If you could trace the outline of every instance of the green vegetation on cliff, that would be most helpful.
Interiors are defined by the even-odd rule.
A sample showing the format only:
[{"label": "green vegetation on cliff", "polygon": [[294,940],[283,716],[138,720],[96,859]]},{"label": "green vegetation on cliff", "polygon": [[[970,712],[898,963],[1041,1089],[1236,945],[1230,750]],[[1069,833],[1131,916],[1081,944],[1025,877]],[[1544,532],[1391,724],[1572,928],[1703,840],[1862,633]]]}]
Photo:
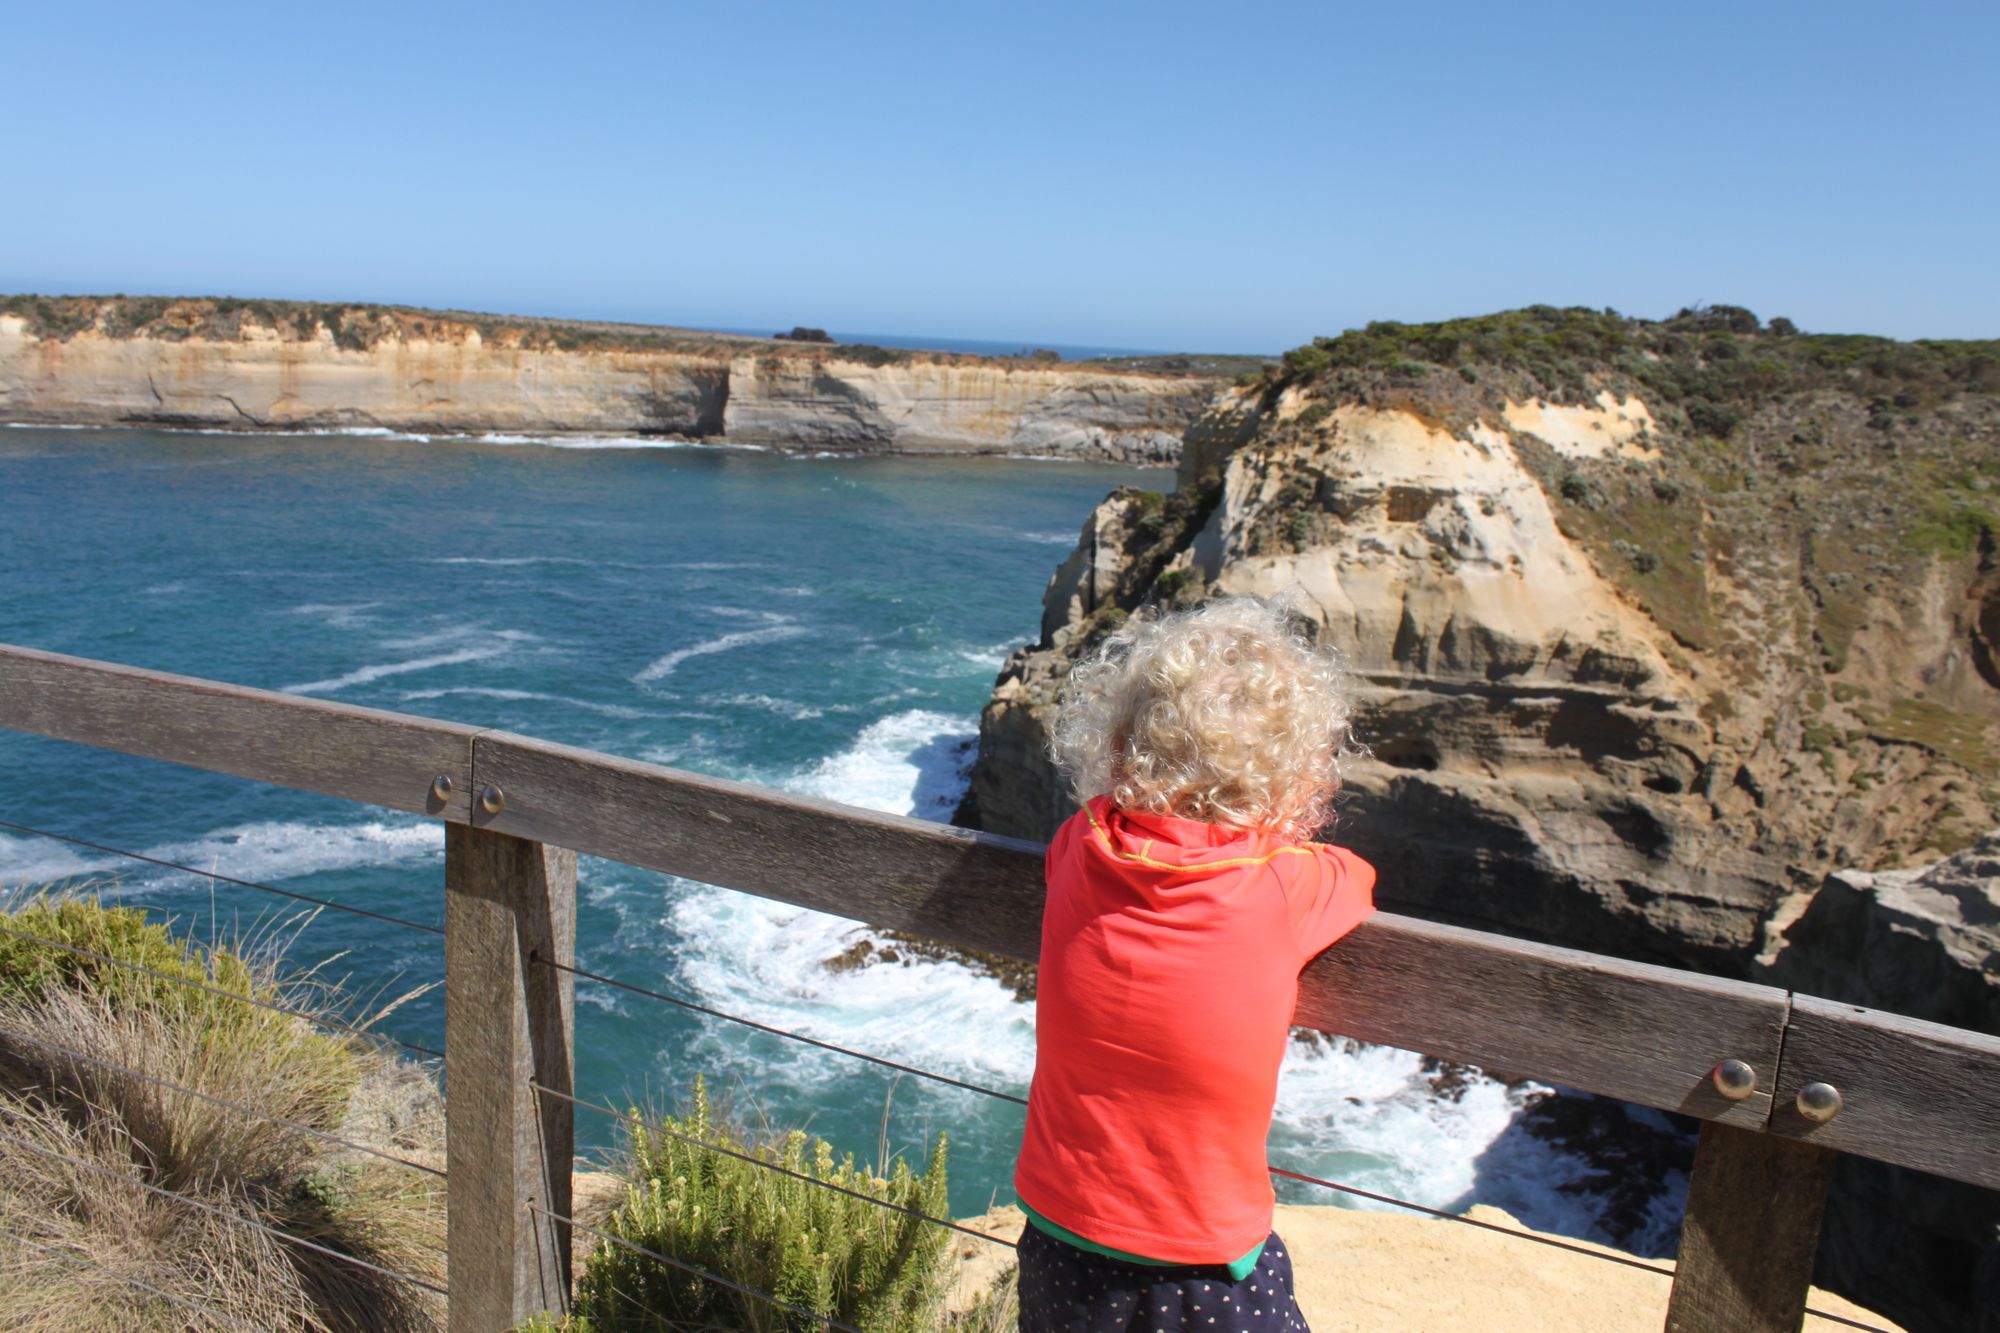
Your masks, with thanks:
[{"label": "green vegetation on cliff", "polygon": [[[877,366],[908,363],[1065,365],[1058,354],[1026,349],[1018,356],[994,357],[836,342],[823,330],[799,328],[767,338],[642,324],[508,315],[392,305],[219,297],[0,295],[0,315],[17,315],[34,337],[62,343],[88,330],[119,339],[238,341],[251,326],[292,342],[313,342],[325,335],[343,350],[365,351],[387,340],[463,340],[475,332],[486,345],[535,351],[662,352],[710,357],[759,356],[839,361]],[[1076,369],[1124,372],[1174,378],[1226,378],[1244,367],[1264,364],[1264,358],[1179,356],[1074,363]]]},{"label": "green vegetation on cliff", "polygon": [[165,341],[204,340],[235,341],[249,324],[297,342],[315,341],[324,333],[347,350],[367,350],[387,338],[461,338],[476,331],[485,342],[531,350],[665,351],[707,355],[737,354],[765,340],[645,325],[512,316],[365,303],[341,303],[210,297],[0,295],[0,314],[18,315],[34,336],[61,341],[93,328],[113,338],[147,337]]},{"label": "green vegetation on cliff", "polygon": [[1416,384],[1439,370],[1477,384],[1482,370],[1499,369],[1527,378],[1539,397],[1560,402],[1578,402],[1594,394],[1610,372],[1645,388],[1650,404],[1679,408],[1697,433],[1726,437],[1761,403],[1823,388],[1865,397],[1872,417],[1885,420],[1965,394],[2000,393],[2000,341],[1895,340],[1863,335],[1806,334],[1782,317],[1766,324],[1740,306],[1693,307],[1660,322],[1623,316],[1610,309],[1536,307],[1428,324],[1381,322],[1293,349],[1264,374],[1264,383],[1291,386],[1361,387],[1367,371]]}]

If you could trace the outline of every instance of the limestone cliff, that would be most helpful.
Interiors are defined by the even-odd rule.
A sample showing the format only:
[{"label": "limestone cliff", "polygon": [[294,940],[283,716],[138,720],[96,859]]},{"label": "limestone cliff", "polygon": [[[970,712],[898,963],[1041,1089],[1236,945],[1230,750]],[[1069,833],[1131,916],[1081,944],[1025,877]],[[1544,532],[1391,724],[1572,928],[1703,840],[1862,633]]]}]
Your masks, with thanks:
[{"label": "limestone cliff", "polygon": [[829,451],[1030,454],[1150,463],[1174,463],[1182,432],[1220,383],[1209,379],[996,359],[806,344],[675,331],[361,307],[204,301],[15,298],[0,304],[0,421],[264,429],[380,427],[413,432],[652,434]]},{"label": "limestone cliff", "polygon": [[994,831],[1045,837],[1067,806],[1042,751],[1055,691],[1075,655],[1129,612],[1219,594],[1283,594],[1347,655],[1356,677],[1360,734],[1375,756],[1353,772],[1342,835],[1380,864],[1385,899],[1432,917],[1737,975],[1754,975],[1772,929],[1798,918],[1834,867],[1880,868],[1954,849],[1996,822],[2000,713],[2000,571],[1986,495],[2000,475],[2000,359],[1989,345],[1903,344],[1769,331],[1725,309],[1655,325],[1592,312],[1536,310],[1443,326],[1382,326],[1303,349],[1258,385],[1228,393],[1189,430],[1175,496],[1117,492],[1100,506],[1048,591],[1040,641],[1008,662],[982,720],[981,754],[965,816]]}]

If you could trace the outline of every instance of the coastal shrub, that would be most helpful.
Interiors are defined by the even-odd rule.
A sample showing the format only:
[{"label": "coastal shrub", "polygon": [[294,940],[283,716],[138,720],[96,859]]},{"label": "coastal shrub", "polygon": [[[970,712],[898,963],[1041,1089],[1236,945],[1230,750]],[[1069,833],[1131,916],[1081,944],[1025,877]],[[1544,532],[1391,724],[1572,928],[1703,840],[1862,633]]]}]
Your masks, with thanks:
[{"label": "coastal shrub", "polygon": [[[329,1142],[326,1134],[416,1160],[442,1156],[441,1107],[430,1076],[353,1037],[330,1034],[311,1020],[330,1017],[340,1000],[334,987],[283,969],[284,932],[256,936],[235,948],[204,950],[134,908],[105,906],[88,897],[35,895],[0,906],[0,982],[0,1232],[18,1240],[0,1274],[0,1302],[14,1329],[205,1329],[222,1326],[138,1285],[267,1329],[411,1331],[438,1327],[443,1310],[431,1294],[342,1260],[343,1255],[442,1285],[444,1199],[434,1177]],[[155,977],[23,938],[33,935],[159,972]],[[304,1019],[244,1002],[246,998],[302,1010]],[[150,1191],[147,1185],[195,1200],[211,1212]],[[250,1222],[331,1252],[289,1243]],[[206,992],[168,978],[203,982]]]},{"label": "coastal shrub", "polygon": [[1335,372],[1376,372],[1393,380],[1410,378],[1419,366],[1455,370],[1467,384],[1493,385],[1488,366],[1528,376],[1532,385],[1500,387],[1573,400],[1588,399],[1603,387],[1606,368],[1614,368],[1658,406],[1676,406],[1689,413],[1699,432],[1727,439],[1753,407],[1778,395],[1826,388],[1844,392],[1904,392],[1921,405],[1962,394],[2000,392],[2000,342],[1923,339],[1905,343],[1873,336],[1804,334],[1788,319],[1761,326],[1753,312],[1731,305],[1688,307],[1665,321],[1648,321],[1605,310],[1537,306],[1427,324],[1380,321],[1290,350],[1261,384],[1308,385]]},{"label": "coastal shrub", "polygon": [[2000,517],[1978,504],[1948,495],[1933,498],[1924,513],[1906,534],[1905,542],[1910,549],[1951,559],[1965,558],[1978,549],[1981,541],[2000,529]]},{"label": "coastal shrub", "polygon": [[[602,1228],[615,1237],[874,1333],[924,1333],[942,1327],[949,1261],[947,1229],[868,1200],[886,1201],[933,1217],[947,1217],[946,1139],[940,1135],[921,1174],[900,1157],[882,1173],[857,1166],[851,1155],[837,1160],[830,1144],[796,1130],[771,1143],[753,1144],[713,1115],[703,1080],[696,1080],[690,1113],[629,1129],[629,1188]],[[577,1278],[573,1315],[558,1326],[570,1333],[668,1333],[687,1328],[726,1328],[758,1333],[804,1333],[826,1325],[665,1264],[610,1241],[599,1240]],[[838,1186],[866,1198],[838,1192],[814,1181]]]},{"label": "coastal shrub", "polygon": [[904,350],[887,348],[871,344],[840,344],[838,354],[840,360],[858,363],[877,368],[911,359],[911,353]]}]

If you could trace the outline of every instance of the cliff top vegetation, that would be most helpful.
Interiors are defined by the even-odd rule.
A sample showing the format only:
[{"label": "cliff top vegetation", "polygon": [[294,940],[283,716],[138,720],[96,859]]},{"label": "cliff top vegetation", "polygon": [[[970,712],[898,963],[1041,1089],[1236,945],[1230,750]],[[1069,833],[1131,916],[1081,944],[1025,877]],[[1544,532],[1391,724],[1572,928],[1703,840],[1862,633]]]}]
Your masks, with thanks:
[{"label": "cliff top vegetation", "polygon": [[1820,388],[1880,399],[1885,410],[1905,411],[1966,394],[2000,394],[2000,340],[1921,340],[1906,342],[1869,335],[1804,333],[1782,316],[1766,322],[1742,306],[1706,305],[1686,308],[1667,320],[1653,321],[1588,308],[1539,306],[1427,324],[1382,321],[1295,348],[1247,382],[1275,388],[1310,387],[1330,398],[1384,376],[1416,385],[1440,369],[1477,384],[1483,371],[1511,371],[1513,395],[1576,403],[1613,384],[1607,376],[1623,376],[1655,406],[1678,406],[1698,433],[1725,438],[1758,404]]},{"label": "cliff top vegetation", "polygon": [[651,325],[510,315],[392,305],[221,297],[14,295],[0,295],[0,315],[17,315],[34,337],[61,342],[88,331],[105,337],[234,342],[245,339],[247,329],[261,329],[284,340],[308,344],[326,337],[343,350],[366,351],[386,341],[466,341],[475,333],[484,345],[532,351],[599,352],[660,352],[711,358],[758,356],[853,362],[874,366],[897,364],[1031,364],[1039,368],[1108,370],[1175,377],[1224,378],[1242,367],[1209,367],[1189,358],[1141,359],[1128,364],[1078,363],[1073,367],[1032,355],[998,357],[838,343],[820,330],[798,328],[769,338]]}]

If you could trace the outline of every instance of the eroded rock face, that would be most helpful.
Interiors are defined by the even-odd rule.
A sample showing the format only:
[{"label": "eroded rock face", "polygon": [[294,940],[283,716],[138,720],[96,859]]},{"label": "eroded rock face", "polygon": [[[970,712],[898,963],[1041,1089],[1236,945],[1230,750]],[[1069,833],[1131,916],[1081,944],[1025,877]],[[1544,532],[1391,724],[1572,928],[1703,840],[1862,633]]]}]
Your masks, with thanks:
[{"label": "eroded rock face", "polygon": [[1604,390],[1580,403],[1455,398],[1325,402],[1297,392],[1227,394],[1188,432],[1178,513],[1162,520],[1135,491],[1108,497],[1049,586],[1040,641],[1009,660],[982,719],[982,750],[965,816],[994,831],[1045,838],[1070,807],[1044,754],[1056,692],[1071,661],[1126,612],[1218,594],[1283,595],[1346,655],[1354,673],[1360,735],[1374,755],[1352,771],[1341,835],[1379,865],[1383,900],[1428,916],[1741,976],[1755,971],[1772,922],[1790,923],[1835,865],[1886,866],[1993,818],[1991,774],[1979,764],[2000,714],[2000,695],[1980,668],[1988,557],[1905,559],[1906,579],[1858,587],[1839,605],[1840,664],[1825,649],[1832,614],[1815,599],[1810,545],[1836,539],[1805,514],[1767,513],[1776,497],[1705,493],[1692,476],[1691,450],[1640,396]]},{"label": "eroded rock face", "polygon": [[2000,1035],[2000,831],[1981,837],[1972,847],[1927,867],[1900,870],[1835,872],[1774,936],[1771,952],[1763,961],[1762,978],[1808,994]]},{"label": "eroded rock face", "polygon": [[[1927,868],[1872,872],[1836,871],[1774,937],[1759,979],[1830,999],[2000,1035],[2000,831]],[[1899,1168],[1849,1157],[1841,1161],[1824,1226],[1821,1267],[1913,1328],[2000,1330],[2000,1195]]]}]

